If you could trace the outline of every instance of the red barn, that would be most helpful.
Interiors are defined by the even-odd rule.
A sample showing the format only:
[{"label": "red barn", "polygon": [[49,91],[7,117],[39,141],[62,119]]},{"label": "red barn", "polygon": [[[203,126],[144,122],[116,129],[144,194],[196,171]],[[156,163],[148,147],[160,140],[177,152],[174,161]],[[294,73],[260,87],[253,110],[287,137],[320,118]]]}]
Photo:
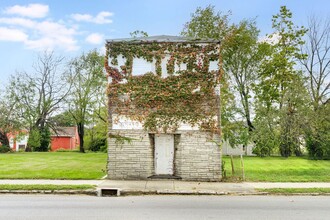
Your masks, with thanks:
[{"label": "red barn", "polygon": [[79,147],[79,138],[78,134],[77,129],[76,127],[58,127],[56,132],[54,132],[51,136],[51,151],[55,151],[60,149],[69,150],[73,150],[77,148],[78,145]]}]

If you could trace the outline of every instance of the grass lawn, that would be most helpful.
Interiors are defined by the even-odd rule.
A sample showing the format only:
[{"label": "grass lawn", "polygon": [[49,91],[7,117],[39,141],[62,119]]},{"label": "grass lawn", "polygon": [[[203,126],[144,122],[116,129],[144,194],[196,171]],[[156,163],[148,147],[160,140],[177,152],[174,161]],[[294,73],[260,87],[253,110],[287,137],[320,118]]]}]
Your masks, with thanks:
[{"label": "grass lawn", "polygon": [[304,193],[330,193],[330,188],[273,188],[269,189],[257,189],[257,191],[262,192],[267,192],[273,194],[287,194]]},{"label": "grass lawn", "polygon": [[20,184],[15,185],[11,184],[0,184],[0,190],[82,190],[93,189],[96,187],[93,185],[61,185],[43,184],[26,185]]},{"label": "grass lawn", "polygon": [[[257,157],[244,157],[245,180],[254,182],[258,181],[275,182],[330,182],[330,160],[310,160],[306,158],[294,157],[285,158],[279,157],[267,157],[263,158]],[[228,178],[231,174],[231,163],[229,157],[224,157],[225,165]],[[235,159],[235,164],[237,164],[238,159]]]},{"label": "grass lawn", "polygon": [[106,175],[107,153],[86,153],[84,154],[76,152],[30,152],[28,153],[12,153],[0,154],[0,179],[99,179]]}]

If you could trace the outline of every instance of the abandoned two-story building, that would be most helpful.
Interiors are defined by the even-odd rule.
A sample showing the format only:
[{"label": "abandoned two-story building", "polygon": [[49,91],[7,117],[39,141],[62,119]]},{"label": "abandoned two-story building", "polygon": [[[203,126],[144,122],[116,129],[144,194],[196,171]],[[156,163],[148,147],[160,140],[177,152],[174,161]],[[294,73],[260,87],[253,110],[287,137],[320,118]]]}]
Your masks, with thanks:
[{"label": "abandoned two-story building", "polygon": [[108,75],[109,134],[108,147],[108,178],[113,179],[177,178],[182,180],[221,181],[221,154],[220,143],[221,139],[220,90],[219,82],[221,77],[219,60],[220,46],[220,40],[201,40],[172,36],[147,37],[107,40],[106,47],[105,67]]}]

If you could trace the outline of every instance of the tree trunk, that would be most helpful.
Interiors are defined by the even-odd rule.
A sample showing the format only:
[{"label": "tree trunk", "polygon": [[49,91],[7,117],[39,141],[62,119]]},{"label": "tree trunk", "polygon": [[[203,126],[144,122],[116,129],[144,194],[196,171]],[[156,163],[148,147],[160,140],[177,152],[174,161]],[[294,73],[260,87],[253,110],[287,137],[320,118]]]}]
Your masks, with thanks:
[{"label": "tree trunk", "polygon": [[7,133],[3,132],[0,132],[0,141],[2,144],[2,145],[10,147],[9,142],[9,140],[7,136]]},{"label": "tree trunk", "polygon": [[255,128],[252,123],[250,119],[251,118],[247,118],[247,123],[249,132],[252,132]]},{"label": "tree trunk", "polygon": [[81,153],[85,153],[84,146],[84,125],[83,123],[79,123],[77,124],[78,130],[78,134],[80,143],[79,145],[79,149]]},{"label": "tree trunk", "polygon": [[250,116],[250,110],[248,97],[247,92],[244,91],[244,88],[242,88],[241,96],[241,100],[245,113],[245,117],[247,124],[249,132],[252,132],[255,128],[252,123]]}]

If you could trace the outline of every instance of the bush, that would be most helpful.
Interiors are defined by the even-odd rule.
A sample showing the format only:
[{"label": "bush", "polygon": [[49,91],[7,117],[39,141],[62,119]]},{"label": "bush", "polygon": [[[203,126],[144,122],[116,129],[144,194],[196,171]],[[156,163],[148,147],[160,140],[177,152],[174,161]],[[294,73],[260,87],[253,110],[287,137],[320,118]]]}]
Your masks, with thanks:
[{"label": "bush", "polygon": [[94,141],[93,139],[89,147],[89,150],[96,152],[96,151],[100,151],[102,147],[103,149],[106,144],[106,138],[98,138],[96,139],[95,137]]},{"label": "bush", "polygon": [[40,129],[40,147],[35,151],[39,151],[44,152],[49,151],[49,148],[51,139],[50,135],[51,137],[50,131],[48,127],[44,127],[46,128]]},{"label": "bush", "polygon": [[106,145],[102,146],[100,148],[101,153],[102,152],[107,153],[107,150],[108,146]]},{"label": "bush", "polygon": [[27,146],[26,151],[29,152],[38,148],[39,146],[40,148],[40,134],[38,129],[34,128],[35,129],[31,129],[31,132],[30,130]]},{"label": "bush", "polygon": [[0,148],[0,153],[4,153],[11,152],[11,151],[10,147],[3,145],[1,145]]},{"label": "bush", "polygon": [[28,142],[28,147],[27,145],[26,151],[30,151],[32,150],[34,151],[45,152],[49,150],[50,136],[50,132],[48,128],[47,127],[42,129],[35,128],[30,131]]},{"label": "bush", "polygon": [[310,116],[310,121],[305,133],[306,147],[308,151],[310,158],[315,159],[330,159],[330,105],[327,105],[320,108]]},{"label": "bush", "polygon": [[307,136],[306,141],[306,146],[309,153],[309,157],[312,159],[330,159],[330,140],[328,137],[313,135],[315,136],[309,135],[311,136]]}]

